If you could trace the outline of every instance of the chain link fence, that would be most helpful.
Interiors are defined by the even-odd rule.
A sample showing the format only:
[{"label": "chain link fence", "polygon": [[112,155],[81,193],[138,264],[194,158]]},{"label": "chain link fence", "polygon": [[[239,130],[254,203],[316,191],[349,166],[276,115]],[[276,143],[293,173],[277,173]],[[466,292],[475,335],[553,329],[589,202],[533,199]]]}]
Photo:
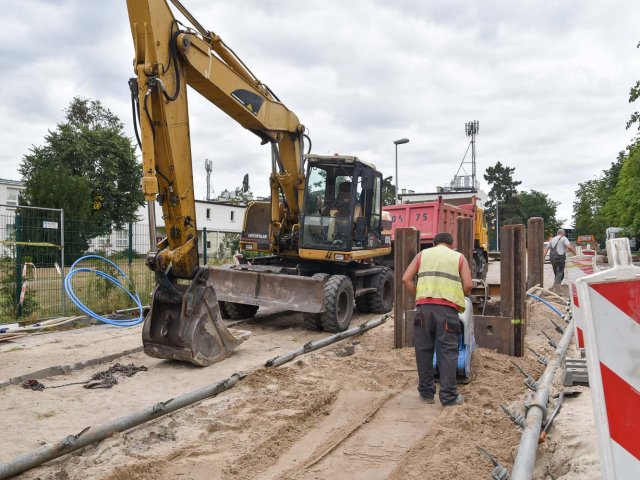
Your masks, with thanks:
[{"label": "chain link fence", "polygon": [[[15,209],[0,208],[0,324],[17,322],[32,323],[47,318],[80,313],[64,293],[63,281],[70,265],[82,256],[92,254],[107,258],[115,263],[128,275],[132,287],[136,289],[143,303],[148,304],[151,292],[155,284],[153,273],[145,265],[145,255],[149,248],[149,231],[147,225],[139,223],[128,224],[124,229],[101,236],[99,226],[93,222],[65,220],[63,210],[22,207]],[[74,292],[88,308],[102,314],[133,307],[132,303],[128,296],[113,284],[93,274],[82,272],[73,277]],[[115,275],[115,269],[95,258],[82,262],[83,266],[96,268]]]}]

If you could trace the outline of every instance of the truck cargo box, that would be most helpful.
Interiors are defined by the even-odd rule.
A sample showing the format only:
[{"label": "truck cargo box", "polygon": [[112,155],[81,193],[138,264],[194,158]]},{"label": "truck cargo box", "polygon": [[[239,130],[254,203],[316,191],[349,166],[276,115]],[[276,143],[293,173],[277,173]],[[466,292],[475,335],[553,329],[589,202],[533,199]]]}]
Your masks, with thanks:
[{"label": "truck cargo box", "polygon": [[473,217],[473,211],[467,208],[462,208],[454,206],[444,202],[441,197],[438,200],[427,202],[393,205],[383,207],[383,210],[387,212],[391,215],[392,227],[392,240],[395,240],[395,228],[400,228],[415,227],[420,233],[420,243],[423,248],[433,243],[433,239],[438,232],[447,232],[452,234],[454,241],[454,249],[457,236],[457,217]]}]

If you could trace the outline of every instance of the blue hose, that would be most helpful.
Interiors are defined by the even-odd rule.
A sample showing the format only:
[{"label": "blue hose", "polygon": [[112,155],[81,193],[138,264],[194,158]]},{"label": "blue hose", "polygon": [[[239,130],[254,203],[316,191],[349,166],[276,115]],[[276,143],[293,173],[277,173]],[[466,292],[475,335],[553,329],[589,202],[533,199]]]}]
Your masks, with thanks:
[{"label": "blue hose", "polygon": [[[76,268],[77,264],[85,260],[93,258],[107,263],[116,269],[127,283],[130,281],[126,275],[115,263],[108,259],[97,255],[87,255],[80,258],[73,263],[64,281],[64,290],[74,305],[78,307],[82,312],[99,321],[106,324],[123,327],[128,327],[137,325],[144,321],[143,307],[137,292],[132,293],[130,289],[126,288],[117,278],[107,273],[94,268],[84,267]],[[84,305],[77,297],[73,289],[71,281],[73,276],[81,272],[86,272],[93,273],[111,282],[127,294],[136,305],[139,311],[139,316],[136,318],[124,319],[120,320],[116,319],[110,319],[97,314]]]},{"label": "blue hose", "polygon": [[547,306],[560,316],[560,317],[564,319],[564,314],[563,314],[552,305],[540,297],[529,293],[527,293],[527,295],[541,302]]}]

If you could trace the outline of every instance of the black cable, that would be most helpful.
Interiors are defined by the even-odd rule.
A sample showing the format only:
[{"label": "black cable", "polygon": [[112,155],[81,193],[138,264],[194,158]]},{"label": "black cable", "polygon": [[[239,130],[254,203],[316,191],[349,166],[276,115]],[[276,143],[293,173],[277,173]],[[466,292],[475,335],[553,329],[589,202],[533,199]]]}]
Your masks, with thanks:
[{"label": "black cable", "polygon": [[175,91],[173,95],[169,95],[166,90],[162,84],[160,84],[162,93],[165,98],[169,101],[174,101],[177,99],[180,92],[181,79],[180,75],[177,54],[178,56],[176,43],[178,35],[183,32],[178,29],[173,33],[171,37],[169,46],[170,52],[170,64],[173,59],[173,65],[175,72],[175,77],[176,87]]},{"label": "black cable", "polygon": [[308,155],[311,151],[312,147],[312,142],[308,134],[303,133],[302,135],[306,138],[309,143],[309,147],[307,153]]},{"label": "black cable", "polygon": [[131,94],[132,111],[134,132],[140,150],[142,150],[141,145],[141,141],[138,130],[139,114],[138,86],[137,79],[135,78],[131,78],[128,83],[130,88]]},{"label": "black cable", "polygon": [[146,92],[143,104],[144,109],[152,130],[152,134],[154,141],[155,139],[155,127],[152,119],[148,109],[148,105],[147,102],[151,92],[151,91],[150,87]]}]

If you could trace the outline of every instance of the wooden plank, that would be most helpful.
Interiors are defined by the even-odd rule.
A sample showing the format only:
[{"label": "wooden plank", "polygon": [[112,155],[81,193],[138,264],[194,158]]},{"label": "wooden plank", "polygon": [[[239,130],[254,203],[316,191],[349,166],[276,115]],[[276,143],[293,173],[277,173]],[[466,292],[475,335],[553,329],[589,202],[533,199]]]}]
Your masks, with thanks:
[{"label": "wooden plank", "polygon": [[415,303],[415,298],[407,294],[402,283],[402,277],[406,269],[417,253],[419,248],[419,235],[417,230],[413,228],[399,228],[395,230],[394,255],[395,295],[394,302],[394,348],[402,348],[413,345],[413,324],[407,329],[408,320],[407,311],[414,309]]},{"label": "wooden plank", "polygon": [[511,352],[513,343],[511,317],[495,316],[488,316],[476,315],[474,318],[474,332],[476,343],[479,347],[496,350],[500,353],[511,356]]},{"label": "wooden plank", "polygon": [[544,221],[542,217],[533,217],[528,220],[527,231],[527,289],[539,285],[543,288],[544,270],[544,259],[543,255],[544,243]]},{"label": "wooden plank", "polygon": [[500,254],[500,308],[501,316],[512,318],[513,310],[513,297],[514,293],[513,286],[513,241],[514,235],[513,226],[508,226],[500,227],[500,245],[501,249]]}]

